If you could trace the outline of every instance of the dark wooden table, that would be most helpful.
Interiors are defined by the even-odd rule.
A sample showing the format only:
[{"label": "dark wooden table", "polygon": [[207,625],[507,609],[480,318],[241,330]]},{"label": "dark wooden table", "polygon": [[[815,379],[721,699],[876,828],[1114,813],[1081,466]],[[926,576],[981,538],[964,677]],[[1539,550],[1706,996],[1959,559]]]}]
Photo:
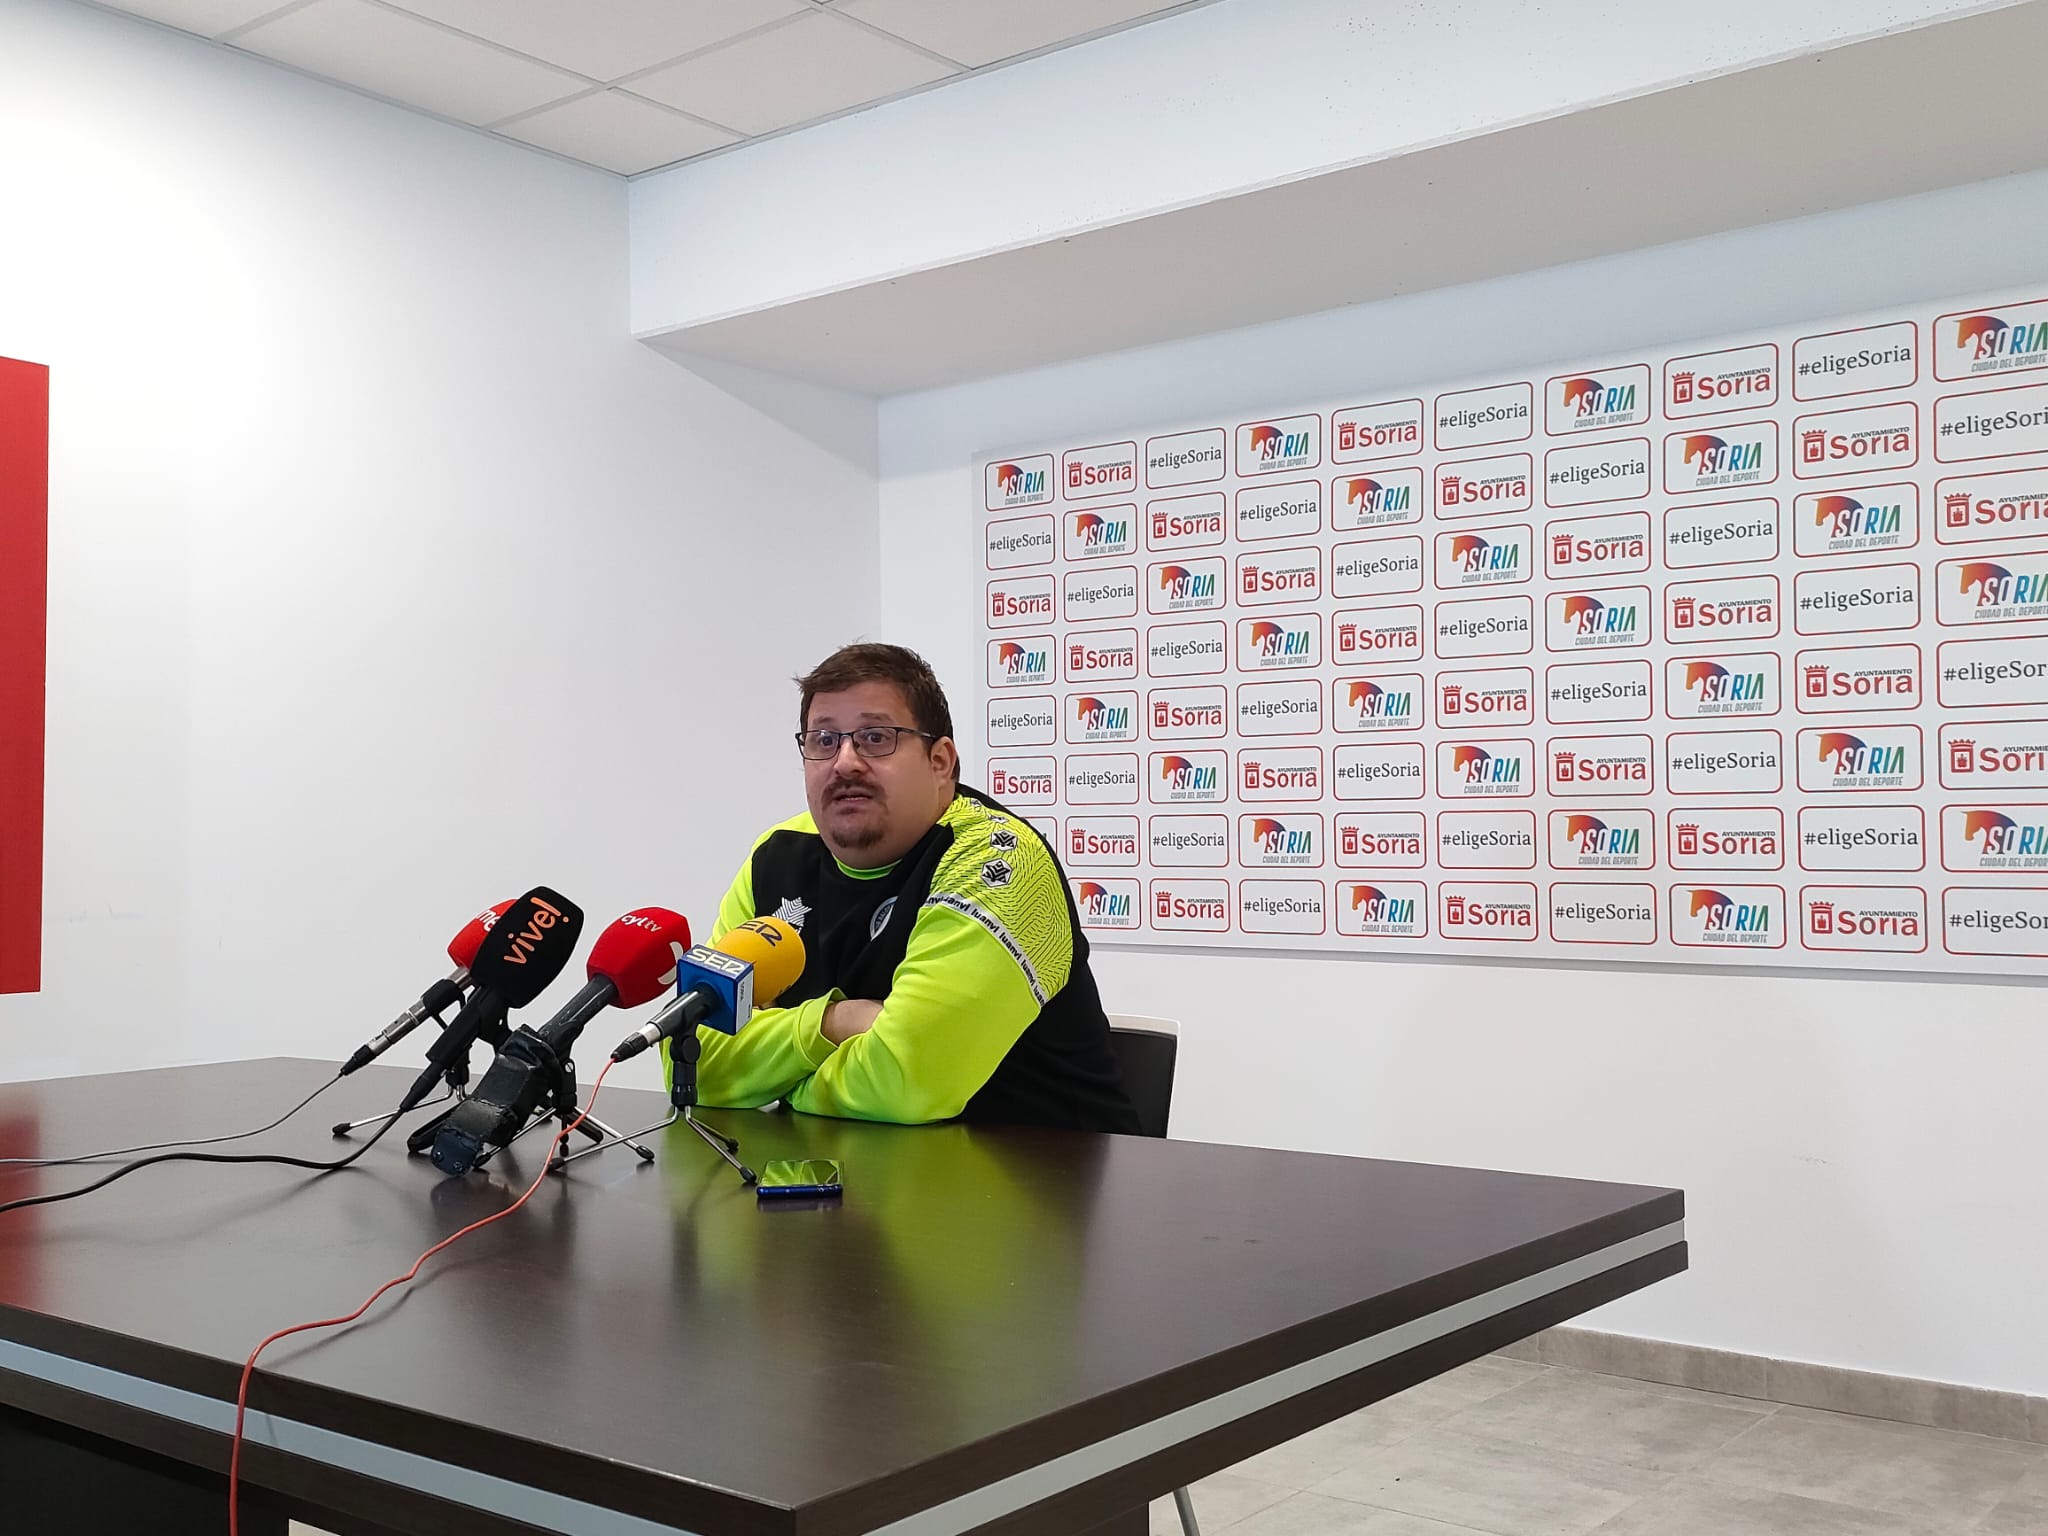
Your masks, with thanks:
[{"label": "dark wooden table", "polygon": [[[713,1112],[756,1166],[775,1156],[827,1155],[845,1163],[844,1201],[813,1208],[768,1208],[681,1126],[662,1137],[652,1166],[614,1148],[549,1181],[524,1211],[462,1242],[351,1329],[288,1340],[263,1357],[245,1461],[245,1531],[278,1531],[288,1513],[342,1533],[781,1536],[1138,1535],[1149,1499],[1446,1369],[1686,1268],[1682,1194],[1671,1190],[1184,1142],[946,1125],[909,1130],[773,1113]],[[538,1136],[477,1175],[446,1181],[391,1134],[351,1170],[323,1176],[269,1166],[159,1165],[75,1202],[0,1215],[0,1503],[28,1531],[220,1532],[232,1402],[245,1353],[275,1327],[344,1312],[455,1228],[500,1208],[538,1169]],[[258,1125],[333,1073],[333,1064],[284,1059],[0,1086],[0,1156],[47,1156]],[[332,1122],[393,1104],[412,1073],[375,1067],[347,1080],[259,1147],[330,1157]],[[0,1199],[76,1186],[89,1170],[0,1170]],[[599,1112],[626,1126],[659,1119],[658,1096],[607,1090]]]}]

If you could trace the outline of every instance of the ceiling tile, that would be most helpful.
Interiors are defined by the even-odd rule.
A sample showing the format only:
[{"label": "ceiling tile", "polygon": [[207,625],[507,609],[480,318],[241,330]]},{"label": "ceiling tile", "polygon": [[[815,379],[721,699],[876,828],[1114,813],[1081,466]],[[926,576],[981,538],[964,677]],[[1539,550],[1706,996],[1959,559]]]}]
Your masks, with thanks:
[{"label": "ceiling tile", "polygon": [[723,46],[633,81],[634,91],[754,135],[803,123],[941,79],[955,71],[915,51],[827,13],[818,13]]},{"label": "ceiling tile", "polygon": [[628,175],[667,165],[736,141],[737,135],[697,122],[622,91],[601,91],[521,118],[496,130],[502,135],[551,150],[577,160]]},{"label": "ceiling tile", "polygon": [[104,0],[116,9],[154,20],[179,29],[205,36],[214,37],[280,9],[288,0]]},{"label": "ceiling tile", "polygon": [[389,0],[400,8],[605,82],[727,40],[753,28],[810,9],[800,0],[577,0],[571,5],[559,0]]},{"label": "ceiling tile", "polygon": [[972,0],[841,0],[840,11],[974,68],[1174,8],[1178,0]]},{"label": "ceiling tile", "polygon": [[232,45],[430,112],[475,124],[486,124],[587,89],[585,81],[362,0],[314,0],[313,4],[261,24],[235,37]]}]

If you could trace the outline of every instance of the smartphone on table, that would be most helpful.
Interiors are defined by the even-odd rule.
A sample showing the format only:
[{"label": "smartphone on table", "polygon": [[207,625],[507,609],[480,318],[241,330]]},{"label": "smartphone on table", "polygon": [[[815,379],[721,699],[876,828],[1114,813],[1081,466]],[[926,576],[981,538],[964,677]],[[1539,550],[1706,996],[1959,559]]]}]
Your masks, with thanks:
[{"label": "smartphone on table", "polygon": [[843,1190],[840,1164],[835,1158],[773,1159],[764,1165],[756,1186],[757,1194],[760,1200],[801,1198],[814,1199],[839,1196]]}]

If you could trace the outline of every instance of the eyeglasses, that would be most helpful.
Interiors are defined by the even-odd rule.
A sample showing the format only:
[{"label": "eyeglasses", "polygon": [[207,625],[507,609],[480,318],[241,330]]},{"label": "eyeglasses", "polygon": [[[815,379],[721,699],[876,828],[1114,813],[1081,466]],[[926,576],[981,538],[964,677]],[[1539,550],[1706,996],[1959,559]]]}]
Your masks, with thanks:
[{"label": "eyeglasses", "polygon": [[816,729],[795,733],[795,739],[804,758],[816,761],[836,759],[843,743],[850,739],[861,758],[881,758],[896,753],[901,735],[917,736],[929,742],[939,739],[936,735],[912,727],[892,726],[864,726],[851,731]]}]

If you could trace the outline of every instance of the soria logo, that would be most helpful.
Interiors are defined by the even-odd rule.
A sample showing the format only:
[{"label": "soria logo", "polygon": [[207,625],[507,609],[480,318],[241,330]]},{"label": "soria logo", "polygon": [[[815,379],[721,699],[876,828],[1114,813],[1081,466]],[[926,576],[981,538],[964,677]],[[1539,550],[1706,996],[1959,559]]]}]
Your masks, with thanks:
[{"label": "soria logo", "polygon": [[1054,802],[1057,771],[1056,760],[1049,756],[991,759],[989,767],[989,792],[994,798],[1018,805],[1050,804]]},{"label": "soria logo", "polygon": [[1228,882],[1221,879],[1154,880],[1151,889],[1150,918],[1152,928],[1171,931],[1224,932],[1230,928],[1230,894]]},{"label": "soria logo", "polygon": [[1709,414],[1738,408],[1773,404],[1777,396],[1778,349],[1772,343],[1676,358],[1665,365],[1665,414],[1675,417]]},{"label": "soria logo", "polygon": [[1067,559],[1082,560],[1131,553],[1136,547],[1136,510],[1132,505],[1094,509],[1067,515],[1065,552]]},{"label": "soria logo", "polygon": [[1534,716],[1534,676],[1530,668],[1505,668],[1460,672],[1440,672],[1437,676],[1437,710],[1440,720],[1457,723],[1474,722],[1485,724],[1530,724]]},{"label": "soria logo", "polygon": [[1517,740],[1489,740],[1439,743],[1438,750],[1439,793],[1449,798],[1524,797],[1534,795],[1532,766],[1533,743]]},{"label": "soria logo", "polygon": [[1224,799],[1223,769],[1225,754],[1220,751],[1198,751],[1186,753],[1152,754],[1150,771],[1151,799],[1156,803],[1211,802]]},{"label": "soria logo", "polygon": [[1666,587],[1668,634],[1675,640],[1711,641],[1716,638],[1737,639],[1774,638],[1779,628],[1777,579],[1769,575],[1671,584]]},{"label": "soria logo", "polygon": [[1338,662],[1418,660],[1422,654],[1422,611],[1419,605],[1403,604],[1338,612],[1333,619],[1335,658]]},{"label": "soria logo", "polygon": [[2048,806],[2037,805],[1949,806],[1943,812],[1943,866],[1971,873],[2034,872],[2048,869]]},{"label": "soria logo", "polygon": [[1643,570],[1649,567],[1649,514],[1636,512],[1551,523],[1546,548],[1546,573],[1554,578],[1578,579]]},{"label": "soria logo", "polygon": [[1425,862],[1425,824],[1422,812],[1353,812],[1338,815],[1334,829],[1338,864],[1348,867],[1421,867]]},{"label": "soria logo", "polygon": [[1136,816],[1076,816],[1067,823],[1065,854],[1068,864],[1077,867],[1135,867],[1139,861],[1139,824]]},{"label": "soria logo", "polygon": [[1947,380],[1967,379],[2001,372],[2022,371],[2048,366],[2048,302],[2034,302],[1945,315],[1934,321],[1936,378]]},{"label": "soria logo", "polygon": [[1812,949],[1915,953],[1925,950],[1927,942],[1926,897],[1922,890],[1902,887],[1811,887],[1802,890],[1803,944]]},{"label": "soria logo", "polygon": [[1311,667],[1320,664],[1321,619],[1315,615],[1296,615],[1254,620],[1240,620],[1237,631],[1240,669],[1264,671]]},{"label": "soria logo", "polygon": [[1437,512],[1441,517],[1471,517],[1528,511],[1533,504],[1533,459],[1525,453],[1441,464],[1437,471]]},{"label": "soria logo", "polygon": [[1216,545],[1224,541],[1226,530],[1225,501],[1222,492],[1206,492],[1157,500],[1148,504],[1149,531],[1148,544],[1154,550],[1165,550]]},{"label": "soria logo", "polygon": [[1906,644],[1802,651],[1795,658],[1798,710],[1807,713],[1895,711],[1916,708],[1921,698],[1919,647]]},{"label": "soria logo", "polygon": [[1640,646],[1649,643],[1648,614],[1649,590],[1646,586],[1579,592],[1553,593],[1546,599],[1550,649],[1561,651]]},{"label": "soria logo", "polygon": [[1784,833],[1782,812],[1770,807],[1706,809],[1672,813],[1672,850],[1670,860],[1674,868],[1732,869],[1778,869],[1784,864]]},{"label": "soria logo", "polygon": [[1067,740],[1078,743],[1133,740],[1137,737],[1136,694],[1132,692],[1101,696],[1086,694],[1072,696]]},{"label": "soria logo", "polygon": [[1551,811],[1549,818],[1551,866],[1562,869],[1643,868],[1653,862],[1654,822],[1649,811],[1604,809],[1597,811]]},{"label": "soria logo", "polygon": [[1238,557],[1237,598],[1242,605],[1253,606],[1278,602],[1313,602],[1321,593],[1321,552],[1317,547],[1308,547],[1247,553]]},{"label": "soria logo", "polygon": [[1671,888],[1673,942],[1696,947],[1781,948],[1784,944],[1784,895],[1777,887],[1728,887],[1679,886]]},{"label": "soria logo", "polygon": [[1130,678],[1137,675],[1137,635],[1135,629],[1121,629],[1068,635],[1066,645],[1067,666],[1066,675],[1069,681]]},{"label": "soria logo", "polygon": [[1006,687],[1046,683],[1051,677],[1051,638],[1046,636],[988,642],[988,680],[991,687]]},{"label": "soria logo", "polygon": [[1074,884],[1075,901],[1082,925],[1095,928],[1128,929],[1138,927],[1137,895],[1138,887],[1135,880],[1081,880]]},{"label": "soria logo", "polygon": [[1903,483],[1799,495],[1794,504],[1794,539],[1796,552],[1802,556],[1817,556],[1905,547],[1919,542],[1919,487]]},{"label": "soria logo", "polygon": [[1322,791],[1322,758],[1320,749],[1312,746],[1248,749],[1239,754],[1238,792],[1241,799],[1248,801],[1312,801],[1320,798]]},{"label": "soria logo", "polygon": [[1550,790],[1554,795],[1571,796],[1603,794],[1637,795],[1650,793],[1653,786],[1652,761],[1654,746],[1649,736],[1623,735],[1553,738],[1549,748]]},{"label": "soria logo", "polygon": [[1667,662],[1667,713],[1674,718],[1703,718],[1774,714],[1779,710],[1778,658],[1770,653],[1674,659]]},{"label": "soria logo", "polygon": [[1436,540],[1435,583],[1442,590],[1527,582],[1531,576],[1529,555],[1534,533],[1527,524],[1478,532],[1439,534]]},{"label": "soria logo", "polygon": [[1794,465],[1795,474],[1805,478],[1857,471],[1904,468],[1918,462],[1917,409],[1910,401],[1796,418],[1793,429],[1798,447]]},{"label": "soria logo", "polygon": [[1417,675],[1340,679],[1333,684],[1333,723],[1338,731],[1347,733],[1410,730],[1421,724],[1419,706],[1421,677]]},{"label": "soria logo", "polygon": [[1597,373],[1552,377],[1545,391],[1546,430],[1552,437],[1646,422],[1650,409],[1650,386],[1648,365],[1635,364],[1602,370]]},{"label": "soria logo", "polygon": [[1450,939],[1532,941],[1537,935],[1537,897],[1533,884],[1472,884],[1447,882],[1439,887],[1441,935]]},{"label": "soria logo", "polygon": [[995,581],[987,584],[987,622],[990,628],[998,628],[1047,623],[1054,618],[1054,595],[1051,575],[1040,575]]},{"label": "soria logo", "polygon": [[1225,600],[1222,584],[1225,568],[1221,556],[1154,565],[1148,568],[1147,587],[1147,608],[1152,613],[1193,611],[1222,607]]},{"label": "soria logo", "polygon": [[1332,525],[1341,531],[1401,524],[1418,520],[1421,515],[1421,470],[1413,468],[1378,471],[1371,475],[1340,476],[1332,481]]},{"label": "soria logo", "polygon": [[1052,499],[1051,474],[1052,455],[1048,454],[1022,460],[991,463],[986,468],[986,504],[990,510],[1002,510],[1047,502]]},{"label": "soria logo", "polygon": [[1311,867],[1322,865],[1322,817],[1303,813],[1283,819],[1269,816],[1243,816],[1239,818],[1240,836],[1240,863],[1248,867]]},{"label": "soria logo", "polygon": [[1665,438],[1665,480],[1667,492],[1679,493],[1761,483],[1777,478],[1777,425],[1773,422],[1749,422],[1701,432],[1672,433]]},{"label": "soria logo", "polygon": [[2048,535],[2048,469],[2026,469],[1939,480],[1932,495],[1937,509],[1936,536],[1943,542],[1969,542]]},{"label": "soria logo", "polygon": [[1341,463],[1399,456],[1411,456],[1422,449],[1422,402],[1417,398],[1343,409],[1333,414],[1333,461]]},{"label": "soria logo", "polygon": [[1919,788],[1921,781],[1921,744],[1917,726],[1865,726],[1855,730],[1806,730],[1798,733],[1799,780],[1802,790],[1822,792],[1852,790]]},{"label": "soria logo", "polygon": [[2037,620],[2048,616],[2048,554],[2008,553],[1993,559],[1942,562],[1936,567],[1937,615],[1942,623],[1953,625]]},{"label": "soria logo", "polygon": [[1320,460],[1318,440],[1321,419],[1315,416],[1298,416],[1242,425],[1237,432],[1237,462],[1239,475],[1254,475],[1314,467]]},{"label": "soria logo", "polygon": [[1135,490],[1137,482],[1137,447],[1134,441],[1066,451],[1063,457],[1062,479],[1068,500],[1083,500]]},{"label": "soria logo", "polygon": [[1202,685],[1192,687],[1155,690],[1148,696],[1150,736],[1161,740],[1222,737],[1226,730],[1226,690],[1220,685]]},{"label": "soria logo", "polygon": [[1412,938],[1424,936],[1427,928],[1426,887],[1420,882],[1383,881],[1372,883],[1341,882],[1336,886],[1338,933],[1356,937]]},{"label": "soria logo", "polygon": [[1945,786],[1965,788],[1975,793],[2006,789],[2048,787],[2048,722],[2030,721],[1992,721],[1941,727],[1941,780]]}]

